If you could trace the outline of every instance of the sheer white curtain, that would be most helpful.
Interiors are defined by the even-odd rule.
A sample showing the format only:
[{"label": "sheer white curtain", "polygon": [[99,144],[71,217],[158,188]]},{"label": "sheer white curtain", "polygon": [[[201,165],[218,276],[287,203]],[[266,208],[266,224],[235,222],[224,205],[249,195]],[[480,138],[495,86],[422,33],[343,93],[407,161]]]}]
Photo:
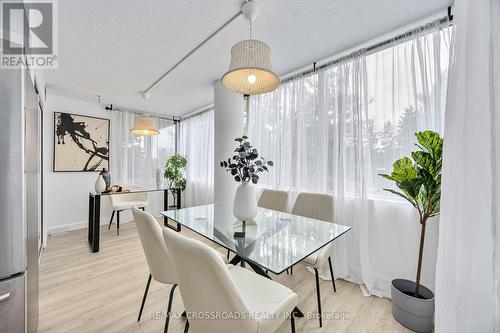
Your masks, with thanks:
[{"label": "sheer white curtain", "polygon": [[[414,279],[418,251],[419,221],[411,205],[383,192],[383,187],[392,187],[377,173],[390,173],[394,161],[414,148],[414,132],[429,129],[442,132],[447,76],[448,53],[451,31],[447,27],[441,30],[437,22],[433,31],[369,55],[362,53],[351,59],[313,75],[284,83],[275,92],[250,98],[249,127],[249,138],[261,155],[275,162],[275,167],[260,179],[263,186],[299,191],[327,192],[334,195],[336,222],[352,226],[353,230],[337,243],[333,259],[338,276],[365,285],[370,293],[386,296],[390,295],[390,281],[397,277]],[[434,288],[434,267],[437,242],[437,224],[428,228],[423,277],[423,282],[430,288]]]},{"label": "sheer white curtain", "polygon": [[161,133],[157,136],[137,136],[130,133],[136,114],[130,112],[112,111],[111,117],[110,168],[112,183],[122,185],[134,185],[146,187],[156,187],[156,169],[163,168],[165,163],[169,156],[175,152],[175,126],[172,121],[160,118],[156,118],[157,127]]},{"label": "sheer white curtain", "polygon": [[185,194],[185,205],[186,207],[213,203],[214,192],[214,111],[210,110],[180,121],[180,133],[179,150],[188,160],[186,171],[187,184]]},{"label": "sheer white curtain", "polygon": [[500,0],[455,0],[454,13],[455,31],[453,53],[451,60],[444,148],[441,211],[438,259],[436,275],[436,332],[500,332],[500,136]]}]

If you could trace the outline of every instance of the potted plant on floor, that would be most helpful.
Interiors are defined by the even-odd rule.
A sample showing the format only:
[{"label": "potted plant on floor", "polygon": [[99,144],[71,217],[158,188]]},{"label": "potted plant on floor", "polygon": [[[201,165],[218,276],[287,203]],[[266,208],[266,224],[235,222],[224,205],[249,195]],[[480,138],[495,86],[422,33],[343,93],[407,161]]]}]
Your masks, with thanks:
[{"label": "potted plant on floor", "polygon": [[174,200],[174,207],[176,207],[177,194],[180,198],[180,193],[185,190],[187,181],[184,175],[184,170],[187,164],[187,160],[182,154],[175,153],[169,157],[166,163],[164,172],[164,176],[167,181],[167,185],[173,196]]},{"label": "potted plant on floor", "polygon": [[235,150],[235,155],[226,161],[221,161],[220,166],[224,168],[233,176],[235,181],[241,183],[238,187],[235,196],[233,204],[233,212],[236,218],[242,221],[250,221],[257,215],[257,206],[255,190],[252,184],[257,184],[259,180],[259,173],[266,171],[269,172],[268,168],[273,166],[273,162],[259,156],[257,149],[252,147],[246,135],[235,139],[239,146]]},{"label": "potted plant on floor", "polygon": [[394,279],[391,286],[392,312],[395,319],[406,327],[419,332],[430,332],[433,327],[434,305],[434,293],[420,283],[426,225],[428,219],[438,215],[440,211],[442,151],[443,140],[438,133],[431,131],[424,131],[416,134],[419,149],[411,153],[411,158],[404,157],[396,161],[393,165],[394,169],[390,175],[379,174],[387,179],[393,181],[400,190],[384,189],[409,201],[418,212],[421,228],[419,251],[416,278],[415,282],[404,279]]}]

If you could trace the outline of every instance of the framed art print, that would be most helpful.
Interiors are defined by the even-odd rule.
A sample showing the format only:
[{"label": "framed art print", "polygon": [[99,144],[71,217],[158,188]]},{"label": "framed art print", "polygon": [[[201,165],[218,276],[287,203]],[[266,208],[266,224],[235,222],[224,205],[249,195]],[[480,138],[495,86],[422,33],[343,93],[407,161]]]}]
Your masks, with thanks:
[{"label": "framed art print", "polygon": [[54,112],[54,144],[53,171],[58,172],[91,172],[100,171],[104,168],[109,169],[109,142],[110,120],[108,119],[80,115],[61,112]]}]

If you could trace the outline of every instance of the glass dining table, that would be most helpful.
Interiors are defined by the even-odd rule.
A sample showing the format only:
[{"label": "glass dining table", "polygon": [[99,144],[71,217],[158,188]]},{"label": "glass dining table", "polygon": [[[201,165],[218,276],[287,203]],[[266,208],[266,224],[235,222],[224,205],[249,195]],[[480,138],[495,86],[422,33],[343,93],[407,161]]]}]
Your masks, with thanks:
[{"label": "glass dining table", "polygon": [[[248,265],[257,273],[270,278],[268,273],[281,274],[310,255],[319,250],[347,232],[352,228],[346,226],[258,207],[257,216],[251,221],[246,222],[238,221],[233,214],[231,203],[218,203],[213,204],[160,212],[165,218],[165,225],[179,232],[183,226],[236,254],[229,263],[234,264]],[[169,220],[178,225],[175,227],[168,223]]]}]

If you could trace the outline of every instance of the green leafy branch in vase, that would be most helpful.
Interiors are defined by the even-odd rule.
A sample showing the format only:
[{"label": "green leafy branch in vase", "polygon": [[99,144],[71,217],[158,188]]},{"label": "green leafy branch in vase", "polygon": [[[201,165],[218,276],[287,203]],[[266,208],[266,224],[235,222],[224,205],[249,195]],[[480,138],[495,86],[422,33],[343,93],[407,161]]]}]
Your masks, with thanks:
[{"label": "green leafy branch in vase", "polygon": [[257,184],[259,180],[259,173],[265,172],[269,172],[269,167],[273,167],[273,162],[264,158],[265,157],[260,156],[257,149],[253,147],[249,141],[247,136],[243,136],[235,139],[238,144],[237,148],[234,150],[235,155],[228,159],[220,162],[220,166],[223,168],[233,176],[236,182],[243,182],[241,183],[252,181],[253,184]]},{"label": "green leafy branch in vase", "polygon": [[187,181],[184,174],[184,170],[187,164],[187,160],[182,154],[175,153],[169,157],[166,163],[164,171],[164,176],[167,181],[168,188],[169,188],[175,200],[176,195],[175,191],[185,191]]}]

